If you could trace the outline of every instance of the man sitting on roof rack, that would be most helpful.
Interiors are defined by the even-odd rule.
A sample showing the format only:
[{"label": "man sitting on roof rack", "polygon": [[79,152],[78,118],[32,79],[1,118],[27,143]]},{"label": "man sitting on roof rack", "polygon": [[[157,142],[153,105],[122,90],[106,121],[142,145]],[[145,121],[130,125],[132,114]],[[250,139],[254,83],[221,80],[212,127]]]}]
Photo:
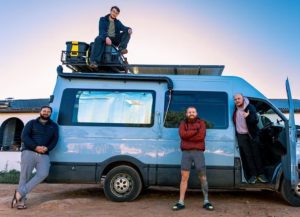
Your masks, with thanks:
[{"label": "man sitting on roof rack", "polygon": [[99,25],[99,36],[96,37],[94,44],[91,54],[90,61],[90,67],[97,68],[101,60],[102,54],[106,45],[116,45],[119,49],[121,54],[127,54],[127,45],[130,39],[130,35],[132,34],[132,29],[123,25],[118,19],[116,19],[120,12],[120,9],[116,6],[112,6],[109,14],[100,18]]}]

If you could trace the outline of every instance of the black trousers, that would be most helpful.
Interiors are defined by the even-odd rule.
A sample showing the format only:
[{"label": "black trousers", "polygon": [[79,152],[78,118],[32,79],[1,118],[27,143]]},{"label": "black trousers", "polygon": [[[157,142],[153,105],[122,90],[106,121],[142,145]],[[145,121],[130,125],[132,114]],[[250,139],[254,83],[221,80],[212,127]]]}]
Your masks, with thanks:
[{"label": "black trousers", "polygon": [[251,139],[249,135],[247,134],[237,134],[238,143],[243,164],[247,164],[244,167],[248,168],[248,171],[245,172],[250,176],[257,176],[263,174],[264,174],[263,165],[260,151],[259,140],[257,139]]},{"label": "black trousers", "polygon": [[[101,59],[105,48],[105,38],[104,40],[99,37],[101,36],[97,36],[95,39],[92,51],[91,52],[90,60],[98,63],[99,64],[101,63]],[[110,37],[112,44],[119,48],[120,51],[124,49],[126,49],[130,39],[130,33],[129,35],[128,31],[124,31],[117,37]]]}]

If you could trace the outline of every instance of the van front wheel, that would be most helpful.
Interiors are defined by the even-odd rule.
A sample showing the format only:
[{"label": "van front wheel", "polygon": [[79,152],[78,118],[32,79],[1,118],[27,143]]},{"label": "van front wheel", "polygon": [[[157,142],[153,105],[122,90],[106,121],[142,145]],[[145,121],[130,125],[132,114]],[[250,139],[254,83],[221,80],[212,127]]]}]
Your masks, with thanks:
[{"label": "van front wheel", "polygon": [[137,171],[131,167],[129,166],[121,165],[123,166],[118,166],[109,171],[107,175],[106,176],[104,183],[104,192],[106,197],[111,200],[114,201],[118,202],[131,201],[138,197],[140,193],[142,188],[142,184],[141,179]]},{"label": "van front wheel", "polygon": [[[291,183],[284,178],[283,179],[281,187],[281,194],[282,196],[290,205],[298,207],[300,206],[300,196],[296,193],[294,189],[291,188]],[[300,192],[300,184],[299,182],[296,191]]]}]

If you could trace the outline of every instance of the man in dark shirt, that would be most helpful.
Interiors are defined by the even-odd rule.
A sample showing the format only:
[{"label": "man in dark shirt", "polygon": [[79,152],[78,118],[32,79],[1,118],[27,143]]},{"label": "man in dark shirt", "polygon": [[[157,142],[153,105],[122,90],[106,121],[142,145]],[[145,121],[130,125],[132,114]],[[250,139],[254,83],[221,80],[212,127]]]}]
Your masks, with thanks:
[{"label": "man in dark shirt", "polygon": [[257,126],[258,120],[256,109],[254,105],[250,104],[249,99],[245,97],[240,93],[234,94],[235,109],[233,115],[233,121],[235,125],[237,139],[241,157],[243,164],[247,165],[248,169],[249,170],[245,172],[251,177],[247,180],[249,184],[255,184],[257,181],[263,183],[267,183],[268,180],[264,173],[264,169],[261,155],[259,145],[260,147],[259,134],[259,130]]},{"label": "man in dark shirt", "polygon": [[[21,166],[21,170],[19,184],[18,188],[15,192],[14,196],[11,203],[11,207],[14,208],[15,206],[19,209],[25,209],[27,208],[25,204],[26,196],[34,188],[39,184],[47,177],[49,172],[50,166],[49,152],[56,146],[58,139],[58,128],[57,124],[53,122],[50,118],[53,109],[49,106],[43,106],[40,112],[40,116],[36,119],[29,121],[25,126],[22,133],[22,143]],[[31,178],[33,169],[37,170],[36,171],[35,175]]]},{"label": "man in dark shirt", "polygon": [[181,139],[181,143],[180,147],[182,151],[181,168],[180,196],[179,201],[171,208],[174,210],[180,210],[185,208],[184,202],[185,194],[187,189],[189,176],[192,163],[194,163],[196,171],[197,169],[199,179],[201,183],[201,186],[204,198],[203,208],[210,210],[214,209],[213,205],[209,202],[208,197],[208,185],[206,175],[206,171],[205,158],[204,156],[205,146],[206,126],[204,121],[198,118],[196,108],[194,107],[188,107],[186,111],[186,119],[180,123],[179,130],[179,134]]},{"label": "man in dark shirt", "polygon": [[116,45],[119,49],[121,54],[125,54],[128,52],[127,45],[130,39],[130,35],[132,34],[132,29],[123,25],[117,18],[120,12],[120,10],[117,6],[113,6],[110,11],[110,14],[100,18],[99,25],[99,36],[96,37],[93,48],[91,53],[90,62],[90,66],[94,68],[98,67],[98,65],[101,61],[101,58],[106,44],[107,45]]}]

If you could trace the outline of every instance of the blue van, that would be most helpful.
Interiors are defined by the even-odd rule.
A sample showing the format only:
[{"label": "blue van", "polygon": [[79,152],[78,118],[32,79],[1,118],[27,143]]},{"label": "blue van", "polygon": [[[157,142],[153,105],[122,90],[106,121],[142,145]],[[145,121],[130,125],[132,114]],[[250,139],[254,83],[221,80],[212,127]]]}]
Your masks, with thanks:
[{"label": "blue van", "polygon": [[[62,67],[58,68],[57,80],[51,102],[53,109],[52,119],[59,124],[60,139],[57,146],[50,155],[52,164],[47,182],[76,183],[99,183],[104,180],[104,192],[107,198],[113,201],[131,201],[138,197],[143,188],[150,186],[179,186],[181,153],[179,146],[180,140],[178,133],[179,122],[184,118],[184,109],[191,105],[197,108],[199,116],[206,121],[207,130],[205,154],[209,187],[213,189],[242,190],[266,189],[279,191],[287,202],[294,206],[300,206],[300,190],[299,175],[300,155],[296,156],[296,132],[293,111],[293,106],[288,81],[286,85],[290,107],[290,116],[289,120],[262,94],[251,85],[241,78],[232,76],[221,76],[224,66],[144,65],[129,65],[131,74],[99,73],[71,73],[63,72]],[[256,108],[259,119],[260,134],[262,139],[261,147],[263,155],[265,172],[270,182],[266,184],[247,184],[248,173],[243,168],[242,160],[238,149],[232,117],[234,106],[233,97],[235,93],[243,93]],[[189,184],[189,188],[200,188],[196,172],[192,170]]]}]

